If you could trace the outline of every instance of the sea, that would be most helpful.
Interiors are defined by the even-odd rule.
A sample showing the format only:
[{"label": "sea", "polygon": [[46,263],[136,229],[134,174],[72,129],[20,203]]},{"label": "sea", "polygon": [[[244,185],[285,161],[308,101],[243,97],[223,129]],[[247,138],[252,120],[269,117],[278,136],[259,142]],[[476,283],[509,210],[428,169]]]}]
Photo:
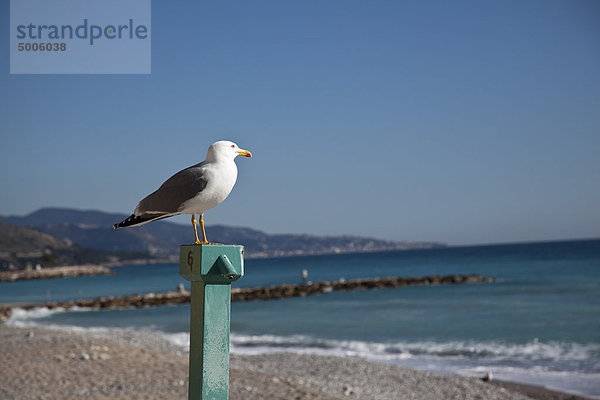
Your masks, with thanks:
[{"label": "sea", "polygon": [[[302,282],[301,270],[308,270],[308,280],[313,282],[375,277],[474,274],[496,277],[496,282],[430,286],[417,286],[376,290],[326,293],[307,297],[263,301],[233,302],[231,306],[231,352],[250,354],[281,352],[312,353],[366,359],[430,372],[480,377],[491,371],[495,379],[537,385],[565,392],[600,398],[600,240],[572,241],[457,247],[431,249],[245,260],[245,274],[233,287],[250,287]],[[57,301],[173,290],[182,282],[189,290],[190,284],[179,276],[176,263],[114,267],[114,275],[0,283],[0,303]],[[94,310],[88,309],[15,311],[7,324],[22,327],[36,326],[67,330],[127,330],[153,332],[181,346],[189,346],[189,304],[140,309]]]}]

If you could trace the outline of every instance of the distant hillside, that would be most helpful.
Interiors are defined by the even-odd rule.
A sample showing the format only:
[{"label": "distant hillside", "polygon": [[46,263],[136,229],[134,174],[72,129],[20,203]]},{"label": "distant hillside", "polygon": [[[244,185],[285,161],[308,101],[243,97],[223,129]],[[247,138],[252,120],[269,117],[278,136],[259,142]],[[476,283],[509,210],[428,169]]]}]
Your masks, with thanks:
[{"label": "distant hillside", "polygon": [[180,224],[157,222],[140,227],[115,230],[111,227],[114,223],[123,219],[128,215],[100,212],[102,211],[88,211],[59,208],[43,208],[25,216],[0,217],[4,221],[14,225],[33,228],[50,235],[64,242],[73,243],[83,246],[108,251],[130,251],[143,252],[158,257],[168,257],[178,253],[178,246],[183,243],[189,243],[191,227],[187,227]]},{"label": "distant hillside", "polygon": [[0,251],[4,252],[10,249],[11,252],[41,252],[47,249],[61,249],[69,247],[65,243],[60,241],[49,235],[32,229],[11,225],[0,220]]},{"label": "distant hillside", "polygon": [[60,265],[111,263],[143,258],[150,258],[146,253],[117,251],[118,252],[109,252],[97,249],[84,247],[60,240],[48,234],[32,229],[8,224],[0,220],[0,269],[7,269],[11,266],[18,269],[39,264],[45,267]]},{"label": "distant hillside", "polygon": [[[86,211],[61,208],[44,208],[25,216],[0,217],[4,221],[13,225],[32,228],[49,235],[64,243],[71,243],[81,246],[107,251],[128,251],[143,252],[156,257],[178,257],[179,245],[191,243],[192,231],[191,226],[162,221],[158,221],[137,227],[113,230],[111,225],[125,218],[126,214],[114,214],[97,211]],[[205,227],[211,240],[219,243],[244,245],[247,257],[264,257],[311,254],[322,254],[439,247],[444,244],[421,242],[396,242],[350,236],[321,236],[288,234],[270,235],[254,229],[217,225]]]}]

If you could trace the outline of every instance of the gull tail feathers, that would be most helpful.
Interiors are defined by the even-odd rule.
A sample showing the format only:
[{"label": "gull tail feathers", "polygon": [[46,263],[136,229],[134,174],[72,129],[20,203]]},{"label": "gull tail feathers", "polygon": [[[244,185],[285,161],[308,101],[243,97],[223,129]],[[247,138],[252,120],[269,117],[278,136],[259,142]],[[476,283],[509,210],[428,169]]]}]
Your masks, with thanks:
[{"label": "gull tail feathers", "polygon": [[121,228],[122,227],[139,226],[147,223],[153,221],[158,220],[176,215],[171,213],[159,213],[161,214],[153,213],[151,214],[148,213],[140,215],[133,214],[124,220],[113,225],[113,229]]}]

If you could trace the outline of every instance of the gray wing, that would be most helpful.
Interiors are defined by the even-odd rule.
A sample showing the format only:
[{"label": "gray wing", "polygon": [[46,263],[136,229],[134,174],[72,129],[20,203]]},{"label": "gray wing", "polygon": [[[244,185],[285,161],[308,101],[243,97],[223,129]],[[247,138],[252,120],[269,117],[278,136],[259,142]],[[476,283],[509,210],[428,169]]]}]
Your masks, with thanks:
[{"label": "gray wing", "polygon": [[208,182],[204,173],[203,162],[202,163],[189,167],[175,174],[166,181],[155,191],[139,202],[135,212],[136,215],[149,214],[162,214],[164,213],[173,214],[177,213],[183,203],[188,200],[194,197],[206,188]]}]

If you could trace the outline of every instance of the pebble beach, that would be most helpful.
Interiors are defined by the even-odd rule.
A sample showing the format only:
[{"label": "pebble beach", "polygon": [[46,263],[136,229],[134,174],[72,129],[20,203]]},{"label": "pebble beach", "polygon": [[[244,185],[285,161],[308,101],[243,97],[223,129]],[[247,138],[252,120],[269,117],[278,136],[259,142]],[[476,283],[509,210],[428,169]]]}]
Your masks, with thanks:
[{"label": "pebble beach", "polygon": [[[125,331],[87,332],[72,332],[34,328],[18,328],[0,323],[0,398],[25,400],[30,399],[187,399],[188,355],[185,350],[152,333]],[[476,378],[432,374],[386,364],[375,363],[359,359],[291,353],[278,353],[255,355],[241,355],[233,353],[231,357],[230,399],[297,399],[301,400],[356,399],[459,399],[516,400],[540,399],[561,400],[583,400],[583,397],[551,391],[538,387],[497,382],[485,382]]]}]

